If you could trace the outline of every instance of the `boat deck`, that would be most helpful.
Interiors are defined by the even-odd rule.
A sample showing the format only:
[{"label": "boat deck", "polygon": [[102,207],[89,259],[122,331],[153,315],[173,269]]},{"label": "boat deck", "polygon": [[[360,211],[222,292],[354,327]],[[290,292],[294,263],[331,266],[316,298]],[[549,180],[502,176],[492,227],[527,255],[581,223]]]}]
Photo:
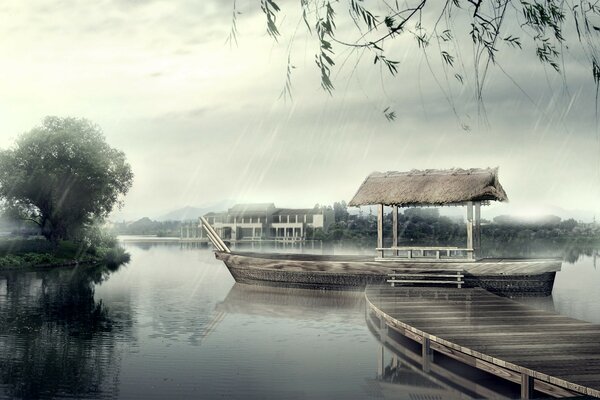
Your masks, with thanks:
[{"label": "boat deck", "polygon": [[512,382],[520,384],[522,397],[529,398],[536,392],[554,396],[592,395],[600,398],[600,326],[553,313],[534,309],[504,297],[497,296],[482,289],[431,288],[368,286],[365,293],[368,314],[380,320],[381,328],[392,329],[422,344],[423,357],[432,357],[434,361],[436,353],[443,354]]},{"label": "boat deck", "polygon": [[484,258],[472,261],[463,259],[447,260],[440,262],[426,258],[422,259],[390,258],[376,260],[373,256],[361,255],[331,255],[242,252],[233,252],[229,253],[217,252],[217,258],[224,259],[239,258],[255,267],[266,269],[316,271],[322,271],[332,272],[341,271],[357,273],[388,274],[394,269],[416,267],[414,268],[444,269],[450,266],[459,267],[469,274],[476,275],[534,275],[543,273],[560,271],[561,265],[561,260],[555,259],[498,258]]}]

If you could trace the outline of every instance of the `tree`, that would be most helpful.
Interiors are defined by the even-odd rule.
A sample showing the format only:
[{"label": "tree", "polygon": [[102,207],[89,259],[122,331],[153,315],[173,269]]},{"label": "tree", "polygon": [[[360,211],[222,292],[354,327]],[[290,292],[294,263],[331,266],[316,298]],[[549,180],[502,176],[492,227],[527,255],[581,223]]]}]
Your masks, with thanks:
[{"label": "tree", "polygon": [[132,185],[133,174],[123,152],[110,147],[107,143],[100,128],[88,120],[75,118],[46,117],[41,125],[20,136],[13,148],[0,151],[0,195],[3,199],[5,208],[17,213],[21,218],[33,221],[39,226],[43,235],[49,240],[56,242],[63,239],[73,239],[85,229],[102,220],[117,206],[121,206],[120,197],[126,194]]},{"label": "tree", "polygon": [[[562,74],[563,54],[575,42],[582,44],[584,55],[587,59],[590,76],[595,83],[597,100],[600,80],[600,49],[598,41],[600,34],[600,5],[591,0],[577,0],[570,2],[559,0],[410,0],[401,2],[382,0],[300,0],[303,24],[315,40],[315,61],[323,89],[331,94],[334,89],[332,71],[336,65],[336,50],[340,48],[359,53],[393,75],[398,73],[400,65],[389,52],[394,42],[404,37],[412,37],[423,52],[428,66],[435,59],[441,62],[446,88],[439,82],[440,88],[454,110],[449,80],[462,86],[469,77],[472,81],[478,105],[483,105],[482,96],[488,71],[494,66],[503,70],[498,55],[508,48],[531,51],[539,61]],[[266,17],[266,32],[277,40],[281,35],[278,17],[282,11],[277,0],[260,0],[261,9]],[[291,75],[293,66],[288,55],[287,75],[282,97],[291,97]],[[232,36],[237,42],[236,4],[233,0]],[[396,113],[389,106],[382,111],[388,120],[396,119]],[[460,51],[459,41],[472,43],[472,52]],[[434,55],[430,54],[429,49],[434,49]],[[338,64],[344,65],[347,58]]]},{"label": "tree", "polygon": [[347,210],[347,206],[346,202],[343,200],[340,202],[334,202],[333,208],[334,212],[335,221],[337,222],[346,221],[347,223],[349,214]]}]

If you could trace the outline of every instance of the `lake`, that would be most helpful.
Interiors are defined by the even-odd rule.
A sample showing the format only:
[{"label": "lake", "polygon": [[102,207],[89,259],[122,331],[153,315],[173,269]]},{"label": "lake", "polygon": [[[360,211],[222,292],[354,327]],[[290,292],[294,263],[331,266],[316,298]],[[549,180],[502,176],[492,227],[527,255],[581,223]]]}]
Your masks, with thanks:
[{"label": "lake", "polygon": [[[414,394],[432,390],[436,393],[456,394],[433,377],[413,371],[407,366],[404,380],[382,378],[379,370],[381,346],[365,322],[364,300],[361,293],[276,289],[235,284],[224,265],[208,249],[171,242],[128,241],[123,244],[131,255],[130,263],[113,272],[84,267],[37,272],[0,272],[0,398],[120,398],[127,399],[172,398],[316,399],[414,398]],[[591,322],[600,323],[600,260],[582,254],[575,263],[564,263],[556,279],[553,295],[549,297],[517,299],[533,307],[548,309]],[[317,247],[305,251],[322,251]]]}]

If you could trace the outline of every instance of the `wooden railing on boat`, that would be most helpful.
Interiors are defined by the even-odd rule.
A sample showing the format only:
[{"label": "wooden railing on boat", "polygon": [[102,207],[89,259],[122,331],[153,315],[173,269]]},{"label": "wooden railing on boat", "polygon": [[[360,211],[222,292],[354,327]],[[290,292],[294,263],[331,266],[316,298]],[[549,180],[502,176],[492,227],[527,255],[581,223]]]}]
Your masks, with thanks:
[{"label": "wooden railing on boat", "polygon": [[205,218],[201,216],[200,219],[202,223],[203,228],[207,234],[208,237],[212,244],[213,244],[214,248],[222,252],[230,253],[231,251],[214,229]]},{"label": "wooden railing on boat", "polygon": [[379,261],[386,260],[435,261],[475,261],[474,252],[474,248],[444,247],[422,247],[400,246],[394,246],[390,247],[377,247],[376,250],[381,255],[375,259]]}]

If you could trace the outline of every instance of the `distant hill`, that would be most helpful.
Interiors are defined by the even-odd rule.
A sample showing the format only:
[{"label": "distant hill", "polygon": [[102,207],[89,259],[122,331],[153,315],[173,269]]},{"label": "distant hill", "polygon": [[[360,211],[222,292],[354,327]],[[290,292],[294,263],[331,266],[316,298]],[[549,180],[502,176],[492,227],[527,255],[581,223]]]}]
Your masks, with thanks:
[{"label": "distant hill", "polygon": [[132,230],[138,230],[142,231],[147,230],[154,228],[155,222],[151,220],[151,219],[147,217],[145,217],[133,222],[129,222],[124,224],[128,228]]},{"label": "distant hill", "polygon": [[210,212],[226,211],[229,207],[233,206],[235,202],[232,200],[226,200],[201,207],[188,206],[171,211],[156,218],[157,221],[181,221],[194,220],[207,213]]}]

